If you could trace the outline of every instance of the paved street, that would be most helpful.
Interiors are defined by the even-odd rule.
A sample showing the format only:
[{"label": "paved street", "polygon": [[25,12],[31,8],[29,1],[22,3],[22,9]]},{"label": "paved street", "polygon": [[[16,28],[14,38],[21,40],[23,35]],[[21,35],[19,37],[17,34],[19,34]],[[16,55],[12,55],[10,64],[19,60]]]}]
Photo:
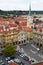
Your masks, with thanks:
[{"label": "paved street", "polygon": [[8,65],[7,61],[6,61],[4,56],[0,56],[0,60],[4,60],[2,61],[6,64],[4,65]]},{"label": "paved street", "polygon": [[26,54],[32,58],[34,58],[37,62],[43,60],[43,55],[39,54],[39,53],[36,48],[32,46],[32,45],[28,43],[26,46],[20,46],[24,49],[25,53],[28,53]]},{"label": "paved street", "polygon": [[28,61],[22,60],[24,59],[19,56],[15,56],[18,58],[24,63],[26,64],[24,65],[30,65]]},{"label": "paved street", "polygon": [[[35,46],[32,44],[28,43],[25,45],[23,45],[19,47],[23,48],[24,51],[27,55],[28,56],[36,61],[36,62],[41,61],[43,60],[43,54],[42,56],[40,52],[39,54],[39,52]],[[24,59],[19,56],[15,56],[18,58],[23,62],[26,64],[24,65],[30,65],[29,62],[28,62],[24,60],[22,60]],[[7,65],[7,61],[5,61],[5,57],[4,56],[0,56],[0,59],[4,60],[2,61],[5,62],[6,65]]]},{"label": "paved street", "polygon": [[[19,56],[17,54],[15,57],[20,59],[24,64],[25,65],[30,65],[28,61],[22,60],[24,59]],[[6,61],[4,56],[0,56],[0,60],[4,60],[2,61],[6,64],[4,65],[8,65],[7,61]]]}]

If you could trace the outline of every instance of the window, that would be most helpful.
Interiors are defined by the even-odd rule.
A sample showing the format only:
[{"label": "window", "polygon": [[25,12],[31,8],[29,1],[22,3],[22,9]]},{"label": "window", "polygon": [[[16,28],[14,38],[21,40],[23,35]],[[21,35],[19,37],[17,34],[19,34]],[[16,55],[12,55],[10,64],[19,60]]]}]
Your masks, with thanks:
[{"label": "window", "polygon": [[42,47],[42,44],[40,44],[40,47]]},{"label": "window", "polygon": [[20,45],[20,40],[19,43]]},{"label": "window", "polygon": [[39,43],[37,43],[37,46],[39,46]]},{"label": "window", "polygon": [[16,43],[17,45],[17,40]]},{"label": "window", "polygon": [[26,41],[27,40],[24,40],[24,44]]}]

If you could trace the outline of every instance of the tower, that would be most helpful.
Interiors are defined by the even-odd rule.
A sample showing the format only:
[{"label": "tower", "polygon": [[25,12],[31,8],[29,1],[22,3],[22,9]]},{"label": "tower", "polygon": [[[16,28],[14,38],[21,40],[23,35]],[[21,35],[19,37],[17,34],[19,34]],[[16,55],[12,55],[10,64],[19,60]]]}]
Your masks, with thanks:
[{"label": "tower", "polygon": [[31,2],[29,5],[29,16],[31,16]]},{"label": "tower", "polygon": [[32,19],[31,10],[31,3],[29,3],[29,12],[27,20],[27,27],[30,27],[32,23]]}]

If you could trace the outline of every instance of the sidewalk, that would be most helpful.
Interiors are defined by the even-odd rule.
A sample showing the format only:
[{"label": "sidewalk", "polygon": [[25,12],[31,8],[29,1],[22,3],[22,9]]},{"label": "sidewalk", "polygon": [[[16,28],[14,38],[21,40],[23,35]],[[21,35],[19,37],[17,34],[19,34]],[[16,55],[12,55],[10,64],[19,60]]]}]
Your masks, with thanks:
[{"label": "sidewalk", "polygon": [[42,50],[34,45],[32,43],[31,46],[37,50],[40,55],[43,55],[42,52]]}]

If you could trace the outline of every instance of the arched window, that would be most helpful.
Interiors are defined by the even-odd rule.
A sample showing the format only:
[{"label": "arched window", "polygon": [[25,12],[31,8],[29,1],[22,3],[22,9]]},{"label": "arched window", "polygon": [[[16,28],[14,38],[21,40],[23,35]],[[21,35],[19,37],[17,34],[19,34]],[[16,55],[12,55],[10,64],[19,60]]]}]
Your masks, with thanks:
[{"label": "arched window", "polygon": [[39,43],[37,43],[37,46],[39,46]]},{"label": "arched window", "polygon": [[40,44],[40,47],[42,47],[42,44]]}]

